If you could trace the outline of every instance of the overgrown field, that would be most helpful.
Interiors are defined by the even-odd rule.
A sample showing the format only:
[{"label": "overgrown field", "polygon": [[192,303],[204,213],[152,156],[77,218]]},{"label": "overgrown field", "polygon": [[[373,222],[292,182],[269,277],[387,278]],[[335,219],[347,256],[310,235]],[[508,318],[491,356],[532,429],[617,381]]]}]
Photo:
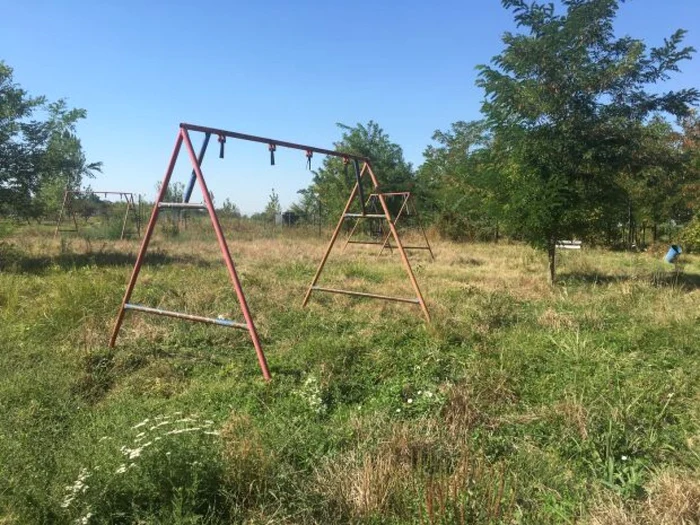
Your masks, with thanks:
[{"label": "overgrown field", "polygon": [[[546,284],[546,256],[520,245],[435,243],[436,262],[419,252],[411,258],[434,320],[428,326],[416,306],[317,294],[306,309],[299,306],[327,239],[279,231],[263,235],[229,228],[230,243],[273,375],[271,383],[263,382],[247,333],[129,312],[114,351],[106,346],[138,245],[137,241],[53,240],[47,231],[21,229],[7,234],[0,249],[0,523],[533,523],[696,523],[700,522],[700,258],[687,257],[680,275],[661,260],[663,252],[632,254],[589,250],[561,253],[559,282],[552,289]],[[177,236],[158,233],[132,302],[206,315],[241,319],[214,237],[194,229]],[[350,246],[343,256],[334,251],[323,283],[390,294],[411,295],[398,256]]]}]

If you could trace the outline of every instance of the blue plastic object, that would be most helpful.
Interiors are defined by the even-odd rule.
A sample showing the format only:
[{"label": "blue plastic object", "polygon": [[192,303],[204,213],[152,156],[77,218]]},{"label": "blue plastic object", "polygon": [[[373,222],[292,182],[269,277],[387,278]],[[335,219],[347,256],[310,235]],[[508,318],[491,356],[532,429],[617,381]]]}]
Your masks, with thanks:
[{"label": "blue plastic object", "polygon": [[664,258],[665,261],[669,263],[674,263],[682,252],[681,246],[676,245],[671,245],[667,253]]}]

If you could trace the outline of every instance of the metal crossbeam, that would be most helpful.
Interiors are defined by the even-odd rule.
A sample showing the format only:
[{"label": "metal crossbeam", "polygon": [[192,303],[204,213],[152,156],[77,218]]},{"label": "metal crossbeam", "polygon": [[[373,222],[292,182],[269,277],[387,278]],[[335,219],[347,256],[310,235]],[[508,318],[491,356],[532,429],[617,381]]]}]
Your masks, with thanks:
[{"label": "metal crossbeam", "polygon": [[[353,240],[349,240],[348,239],[347,244],[353,244],[374,245],[381,245],[384,244],[380,241],[369,241]],[[403,247],[406,248],[408,247]]]},{"label": "metal crossbeam", "polygon": [[[432,249],[428,246],[404,246],[404,249],[419,250],[430,250]],[[393,248],[393,246],[389,244],[385,245],[389,248]],[[380,242],[375,242],[377,243],[372,243],[375,244],[383,244]]]},{"label": "metal crossbeam", "polygon": [[317,286],[312,286],[311,288],[316,291],[355,296],[380,299],[399,302],[403,302],[416,304],[420,304],[420,300],[413,298],[402,298],[371,293],[337,289]]},{"label": "metal crossbeam", "polygon": [[384,219],[386,218],[384,214],[370,214],[364,213],[366,214],[358,213],[346,213],[342,216],[345,218],[369,218]]},{"label": "metal crossbeam", "polygon": [[231,138],[261,143],[278,147],[282,147],[316,153],[331,156],[356,160],[363,162],[370,161],[367,157],[311,146],[285,141],[225,130],[221,129],[202,126],[184,123],[180,123],[180,128],[186,130],[208,133]]},{"label": "metal crossbeam", "polygon": [[248,329],[247,324],[226,319],[218,318],[212,318],[189,314],[144,306],[130,303],[125,303],[124,309],[137,311],[170,317],[205,323],[246,330]]},{"label": "metal crossbeam", "polygon": [[193,209],[206,210],[207,208],[205,204],[201,203],[176,202],[161,202],[157,204],[158,208],[179,209]]}]

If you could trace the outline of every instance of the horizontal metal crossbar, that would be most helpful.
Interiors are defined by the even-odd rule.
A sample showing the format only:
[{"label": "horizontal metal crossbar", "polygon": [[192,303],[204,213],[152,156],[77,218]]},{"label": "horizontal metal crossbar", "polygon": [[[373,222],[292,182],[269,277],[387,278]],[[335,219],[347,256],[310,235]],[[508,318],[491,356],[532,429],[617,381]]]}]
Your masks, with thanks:
[{"label": "horizontal metal crossbar", "polygon": [[311,289],[315,291],[320,291],[324,292],[371,298],[416,304],[420,304],[419,299],[403,298],[383,295],[370,293],[344,290],[316,286],[312,286]]},{"label": "horizontal metal crossbar", "polygon": [[[426,246],[403,246],[404,249],[421,250],[419,249],[430,250],[430,247]],[[389,244],[387,244],[387,247],[392,248],[396,248],[396,246]]]},{"label": "horizontal metal crossbar", "polygon": [[175,209],[179,208],[188,209],[207,209],[205,204],[201,203],[177,202],[158,202],[158,208],[170,208]]},{"label": "horizontal metal crossbar", "polygon": [[160,315],[188,320],[192,321],[218,325],[228,327],[247,330],[248,326],[244,323],[237,322],[227,319],[211,318],[172,311],[148,307],[136,304],[126,303],[124,306],[125,309]]},{"label": "horizontal metal crossbar", "polygon": [[351,213],[346,213],[343,218],[380,218],[384,219],[387,217],[383,214],[371,214]]},{"label": "horizontal metal crossbar", "polygon": [[275,146],[314,152],[320,154],[344,158],[353,159],[366,162],[370,160],[367,157],[321,148],[269,138],[262,137],[214,128],[184,123],[180,123],[181,129],[213,134],[243,140],[262,143]]},{"label": "horizontal metal crossbar", "polygon": [[405,196],[403,197],[410,195],[410,192],[405,191],[407,192],[379,192],[371,193],[370,196],[375,197],[380,195],[385,196],[393,197],[394,196]]}]

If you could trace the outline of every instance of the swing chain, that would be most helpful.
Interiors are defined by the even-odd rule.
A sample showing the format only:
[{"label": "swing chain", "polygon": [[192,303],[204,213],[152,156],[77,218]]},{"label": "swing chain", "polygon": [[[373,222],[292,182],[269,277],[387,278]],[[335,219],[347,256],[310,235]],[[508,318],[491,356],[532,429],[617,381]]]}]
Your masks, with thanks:
[{"label": "swing chain", "polygon": [[270,143],[268,147],[268,148],[270,152],[270,162],[273,167],[275,164],[275,157],[276,145],[272,143]]}]

